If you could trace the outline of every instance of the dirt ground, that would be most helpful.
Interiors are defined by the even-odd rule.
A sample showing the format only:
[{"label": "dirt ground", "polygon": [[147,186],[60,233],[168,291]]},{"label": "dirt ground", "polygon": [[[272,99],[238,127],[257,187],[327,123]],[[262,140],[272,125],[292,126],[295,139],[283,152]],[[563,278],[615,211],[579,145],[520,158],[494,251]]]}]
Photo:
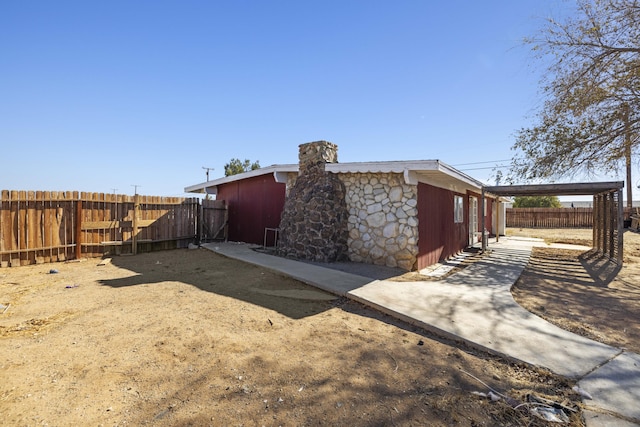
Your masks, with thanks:
[{"label": "dirt ground", "polygon": [[[579,398],[570,388],[575,384],[541,370],[533,370],[438,338],[355,303],[335,297],[273,272],[201,250],[178,250],[117,257],[103,266],[97,260],[0,269],[0,303],[6,308],[0,318],[0,424],[16,426],[113,425],[196,426],[378,426],[543,426],[549,424],[530,415],[531,403],[514,408],[532,394],[574,406]],[[493,400],[472,393],[489,393],[489,387],[516,400]],[[579,412],[571,416],[571,426],[582,426]]]},{"label": "dirt ground", "polygon": [[[534,248],[529,264],[512,290],[515,299],[521,305],[537,315],[562,328],[610,345],[640,353],[640,234],[627,230],[624,235],[624,255],[622,268],[597,256],[593,252],[544,248]],[[591,244],[591,229],[560,230],[509,229],[506,234],[543,238],[548,242]]]}]

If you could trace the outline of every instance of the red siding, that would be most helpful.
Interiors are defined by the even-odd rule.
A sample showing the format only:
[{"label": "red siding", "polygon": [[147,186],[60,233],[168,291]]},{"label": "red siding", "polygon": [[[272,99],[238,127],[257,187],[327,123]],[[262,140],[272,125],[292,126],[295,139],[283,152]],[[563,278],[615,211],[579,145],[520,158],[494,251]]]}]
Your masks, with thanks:
[{"label": "red siding", "polygon": [[[492,227],[493,229],[492,222],[493,205],[494,199],[488,198],[485,194],[486,205],[487,203],[487,209],[485,217],[485,229],[489,231],[490,234],[493,234]],[[478,202],[478,222],[479,226],[477,231],[482,232],[480,225],[483,212],[482,203],[482,194],[473,192],[468,192],[468,195],[471,196],[476,197]]]},{"label": "red siding", "polygon": [[487,208],[487,210],[485,218],[485,226],[486,230],[488,230],[490,234],[494,234],[493,231],[493,214],[494,200],[492,199],[486,198]]},{"label": "red siding", "polygon": [[[237,181],[218,186],[217,200],[226,200],[228,208],[228,240],[250,243],[263,244],[265,228],[278,228],[285,199],[285,183],[276,183],[272,174],[268,174]],[[270,240],[267,245],[273,245],[273,234],[269,233]]]},{"label": "red siding", "polygon": [[[418,183],[418,229],[419,237],[418,246],[419,250],[417,264],[418,269],[424,268],[459,252],[467,246],[468,234],[467,230],[468,218],[468,199],[466,195],[453,192],[422,183]],[[454,195],[461,195],[464,199],[464,221],[460,223],[454,223]]]}]

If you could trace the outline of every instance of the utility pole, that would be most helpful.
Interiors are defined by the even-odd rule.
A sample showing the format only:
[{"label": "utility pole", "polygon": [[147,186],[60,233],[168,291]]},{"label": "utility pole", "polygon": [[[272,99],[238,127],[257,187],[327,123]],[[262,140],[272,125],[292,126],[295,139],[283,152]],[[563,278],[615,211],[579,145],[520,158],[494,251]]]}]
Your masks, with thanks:
[{"label": "utility pole", "polygon": [[632,178],[631,174],[632,168],[631,163],[631,138],[631,132],[629,124],[630,118],[630,111],[629,106],[626,102],[623,106],[623,117],[625,130],[624,133],[624,144],[626,167],[626,180],[627,206],[631,211],[632,205]]},{"label": "utility pole", "polygon": [[214,170],[214,168],[202,167],[202,168],[206,170],[206,180],[208,183],[209,179],[209,172],[210,170]]},{"label": "utility pole", "polygon": [[140,187],[141,187],[141,185],[137,185],[133,184],[134,185],[130,185],[134,187],[134,195],[135,195],[139,194],[137,192],[137,188]]}]

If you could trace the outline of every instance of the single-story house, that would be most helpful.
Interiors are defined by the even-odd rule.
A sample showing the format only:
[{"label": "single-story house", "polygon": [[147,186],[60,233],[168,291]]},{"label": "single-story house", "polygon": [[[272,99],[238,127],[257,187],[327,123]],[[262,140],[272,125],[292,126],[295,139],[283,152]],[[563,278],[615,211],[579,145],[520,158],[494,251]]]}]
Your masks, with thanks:
[{"label": "single-story house", "polygon": [[[485,193],[485,206],[481,206],[483,183],[438,160],[390,161],[337,163],[337,146],[324,140],[300,145],[299,165],[275,165],[186,187],[185,192],[206,193],[226,202],[228,209],[228,240],[263,244],[266,229],[279,229],[281,243],[291,246],[284,255],[332,262],[340,257],[354,261],[402,268],[406,270],[421,269],[452,256],[470,246],[480,242],[483,230],[491,234],[504,233],[504,214],[494,214],[504,205],[495,197]],[[331,241],[343,240],[347,247],[328,251],[313,247],[327,244]],[[325,233],[329,228],[337,230],[337,234]],[[315,187],[309,190],[298,188],[303,185]],[[294,221],[307,221],[297,226]],[[330,201],[323,205],[318,200]],[[318,198],[312,195],[320,191]]]}]

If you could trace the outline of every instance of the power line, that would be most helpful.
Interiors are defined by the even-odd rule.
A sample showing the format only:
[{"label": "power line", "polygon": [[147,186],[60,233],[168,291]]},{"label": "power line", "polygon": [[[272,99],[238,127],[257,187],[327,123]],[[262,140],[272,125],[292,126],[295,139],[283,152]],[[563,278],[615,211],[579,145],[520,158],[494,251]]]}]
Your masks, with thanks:
[{"label": "power line", "polygon": [[490,167],[486,167],[472,168],[460,169],[460,171],[465,171],[482,170],[491,169],[508,167],[510,165],[495,165]]},{"label": "power line", "polygon": [[509,161],[510,161],[513,159],[501,159],[503,160],[485,161],[479,162],[475,162],[459,164],[452,165],[450,165],[455,167],[459,166],[474,165],[478,164],[497,163]]}]

